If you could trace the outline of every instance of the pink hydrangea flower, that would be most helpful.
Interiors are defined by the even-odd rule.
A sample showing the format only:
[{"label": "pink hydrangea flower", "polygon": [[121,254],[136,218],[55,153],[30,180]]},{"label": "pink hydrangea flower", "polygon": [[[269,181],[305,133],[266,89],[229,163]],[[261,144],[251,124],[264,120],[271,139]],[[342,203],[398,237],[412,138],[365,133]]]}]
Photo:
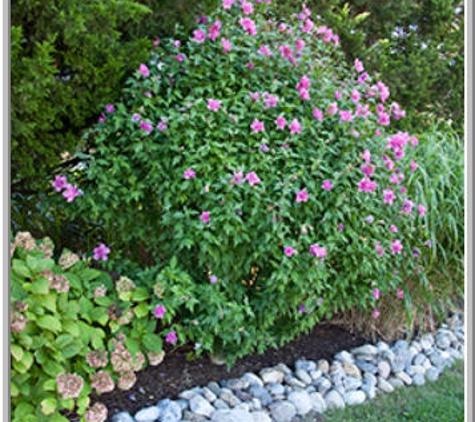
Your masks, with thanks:
[{"label": "pink hydrangea flower", "polygon": [[279,128],[279,129],[283,130],[285,127],[287,123],[285,118],[283,117],[278,117],[275,121],[275,122]]},{"label": "pink hydrangea flower", "polygon": [[261,45],[259,49],[258,48],[258,52],[262,54],[267,57],[273,56],[272,55],[272,53],[270,49],[267,45]]},{"label": "pink hydrangea flower", "polygon": [[421,204],[420,204],[417,206],[419,214],[422,218],[424,216],[426,212],[426,208]]},{"label": "pink hydrangea flower", "polygon": [[72,202],[75,198],[83,194],[82,190],[78,189],[76,185],[72,185],[68,183],[67,185],[66,183],[65,189],[62,194],[66,199],[68,203]]},{"label": "pink hydrangea flower", "polygon": [[400,254],[403,248],[403,246],[400,240],[394,240],[390,247],[393,254]]},{"label": "pink hydrangea flower", "polygon": [[298,203],[303,202],[307,202],[309,198],[306,188],[305,188],[300,191],[297,191],[296,194],[296,202]]},{"label": "pink hydrangea flower", "polygon": [[226,9],[230,9],[235,2],[237,0],[223,0],[223,8]]},{"label": "pink hydrangea flower", "polygon": [[254,11],[253,4],[249,2],[245,1],[243,1],[241,5],[243,12],[245,15],[249,15],[253,13]]},{"label": "pink hydrangea flower", "polygon": [[253,122],[250,126],[250,127],[255,133],[264,132],[265,130],[264,123],[255,118]]},{"label": "pink hydrangea flower", "polygon": [[379,124],[383,126],[388,126],[390,123],[390,115],[387,113],[383,112],[378,115],[379,116],[378,123]]},{"label": "pink hydrangea flower", "polygon": [[141,73],[143,77],[148,77],[150,75],[149,68],[144,64],[140,64],[139,68],[139,72]]},{"label": "pink hydrangea flower", "polygon": [[206,33],[203,31],[198,29],[193,31],[193,36],[192,40],[198,43],[201,43],[205,41],[206,39]]},{"label": "pink hydrangea flower", "polygon": [[314,116],[317,120],[322,121],[323,119],[323,113],[320,109],[316,108],[313,111],[313,118]]},{"label": "pink hydrangea flower", "polygon": [[170,344],[175,344],[178,340],[178,338],[175,331],[170,331],[166,336],[165,341]]},{"label": "pink hydrangea flower", "polygon": [[326,111],[328,115],[334,115],[336,114],[338,110],[338,106],[336,102],[332,102],[328,107]]},{"label": "pink hydrangea flower", "polygon": [[372,291],[372,295],[376,300],[379,299],[380,295],[380,290],[377,288],[376,288]]},{"label": "pink hydrangea flower", "polygon": [[220,33],[220,30],[222,26],[221,22],[218,19],[214,24],[210,26],[209,30],[209,34],[208,37],[212,40],[214,41],[215,40],[219,37]]},{"label": "pink hydrangea flower", "polygon": [[305,41],[301,39],[298,39],[295,44],[297,50],[300,51],[305,47]]},{"label": "pink hydrangea flower", "polygon": [[365,82],[369,77],[368,73],[364,72],[360,74],[358,78],[358,83],[361,84],[365,83]]},{"label": "pink hydrangea flower", "polygon": [[298,84],[296,85],[296,89],[299,90],[303,89],[307,89],[311,86],[311,82],[309,78],[308,77],[304,75],[300,80]]},{"label": "pink hydrangea flower", "polygon": [[296,133],[300,134],[301,132],[301,125],[298,121],[297,119],[293,119],[290,125],[289,126],[290,134],[294,134]]},{"label": "pink hydrangea flower", "polygon": [[67,178],[64,176],[60,176],[56,175],[54,181],[51,182],[51,185],[55,188],[56,192],[59,192],[67,187]]},{"label": "pink hydrangea flower", "polygon": [[302,32],[308,33],[313,29],[314,25],[313,21],[310,19],[306,19],[304,23],[304,26],[300,28]]},{"label": "pink hydrangea flower", "polygon": [[353,90],[352,88],[351,95],[352,100],[354,103],[358,103],[361,97],[361,95],[359,91],[355,88]]},{"label": "pink hydrangea flower", "polygon": [[383,203],[389,203],[392,207],[393,203],[394,199],[397,197],[396,196],[392,190],[383,190],[383,197],[384,195]]},{"label": "pink hydrangea flower", "polygon": [[323,247],[322,247],[317,244],[312,244],[314,245],[311,245],[309,250],[312,255],[318,258],[322,258],[322,261],[327,255],[327,250]]},{"label": "pink hydrangea flower", "polygon": [[208,99],[208,103],[207,108],[212,111],[217,112],[220,108],[222,104],[223,103],[219,100],[212,99]]},{"label": "pink hydrangea flower", "polygon": [[154,313],[155,317],[159,319],[163,319],[166,312],[166,307],[162,305],[157,305],[154,309]]},{"label": "pink hydrangea flower", "polygon": [[263,94],[264,100],[264,104],[265,102],[266,107],[276,107],[278,100],[278,98],[272,94],[266,92]]},{"label": "pink hydrangea flower", "polygon": [[210,222],[210,213],[209,211],[205,211],[201,214],[200,218],[203,223],[205,223],[205,224]]},{"label": "pink hydrangea flower", "polygon": [[278,48],[281,54],[281,56],[287,59],[291,59],[293,56],[293,50],[290,46],[286,45],[282,45],[278,47]]},{"label": "pink hydrangea flower", "polygon": [[304,100],[310,100],[310,95],[308,90],[304,88],[303,88],[299,91],[300,97]]},{"label": "pink hydrangea flower", "polygon": [[362,61],[361,61],[358,59],[356,59],[354,63],[355,68],[356,72],[360,73],[364,71],[364,67]]},{"label": "pink hydrangea flower", "polygon": [[257,34],[257,30],[255,22],[252,19],[248,18],[241,18],[239,22],[245,31],[247,32],[252,36],[253,36]]},{"label": "pink hydrangea flower", "polygon": [[107,261],[108,259],[108,255],[110,252],[110,248],[109,248],[103,243],[99,244],[93,251],[93,259],[98,261],[99,260]]},{"label": "pink hydrangea flower", "polygon": [[284,252],[286,256],[291,257],[297,254],[297,252],[293,247],[289,246],[285,246],[284,248]]},{"label": "pink hydrangea flower", "polygon": [[342,122],[345,122],[352,121],[354,117],[353,118],[352,111],[350,110],[340,110],[339,112],[341,119]]},{"label": "pink hydrangea flower", "polygon": [[250,184],[249,185],[253,186],[260,183],[261,181],[255,172],[251,172],[246,175],[245,180],[246,181]]},{"label": "pink hydrangea flower", "polygon": [[377,189],[377,183],[367,178],[363,178],[359,183],[358,189],[360,192],[364,192],[368,193],[372,192]]},{"label": "pink hydrangea flower", "polygon": [[325,190],[329,191],[332,190],[333,186],[332,182],[328,179],[327,179],[325,180],[324,180],[321,187]]},{"label": "pink hydrangea flower", "polygon": [[390,95],[390,93],[389,89],[383,82],[379,81],[378,81],[376,85],[380,93],[380,98],[382,102],[385,102]]},{"label": "pink hydrangea flower", "polygon": [[191,179],[196,177],[196,173],[190,168],[188,168],[188,169],[184,171],[184,175],[185,179]]},{"label": "pink hydrangea flower", "polygon": [[223,51],[227,54],[228,53],[232,50],[232,46],[230,41],[227,39],[223,37],[222,39],[221,37],[221,42],[223,47]]}]

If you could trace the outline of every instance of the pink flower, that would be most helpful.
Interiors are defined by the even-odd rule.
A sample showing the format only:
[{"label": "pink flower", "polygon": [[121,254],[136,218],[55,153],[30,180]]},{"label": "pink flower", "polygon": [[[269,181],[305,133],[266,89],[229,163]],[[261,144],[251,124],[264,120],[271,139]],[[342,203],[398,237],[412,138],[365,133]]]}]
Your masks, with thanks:
[{"label": "pink flower", "polygon": [[401,211],[401,212],[406,214],[410,214],[412,213],[413,205],[414,205],[413,202],[406,198],[404,200],[403,207]]},{"label": "pink flower", "polygon": [[205,41],[206,39],[206,33],[203,31],[198,29],[193,31],[193,36],[192,40],[198,43],[201,43]]},{"label": "pink flower", "polygon": [[381,257],[384,255],[385,251],[379,242],[377,242],[375,243],[375,247],[378,257],[382,258]]},{"label": "pink flower", "polygon": [[335,91],[334,96],[336,100],[338,100],[342,99],[342,93],[339,91]]},{"label": "pink flower", "polygon": [[377,319],[380,315],[380,311],[378,309],[374,309],[372,313],[372,317],[375,319]]},{"label": "pink flower", "polygon": [[301,133],[301,126],[297,119],[293,119],[290,125],[289,124],[290,134]]},{"label": "pink flower", "polygon": [[105,108],[107,113],[112,113],[116,110],[115,109],[114,105],[110,104],[108,106],[107,104]]},{"label": "pink flower", "polygon": [[388,97],[390,96],[390,92],[389,89],[383,82],[379,81],[377,83],[377,87],[380,93],[380,98],[382,102],[385,102]]},{"label": "pink flower", "polygon": [[222,26],[221,22],[218,19],[214,24],[210,26],[209,31],[209,38],[214,41],[215,40],[219,37],[220,33],[220,30]]},{"label": "pink flower", "polygon": [[208,103],[207,108],[212,111],[217,112],[221,106],[222,102],[220,100],[208,99]]},{"label": "pink flower", "polygon": [[64,192],[62,194],[66,199],[68,203],[72,202],[77,196],[79,196],[83,194],[83,192],[77,188],[77,185],[66,184]]},{"label": "pink flower", "polygon": [[157,126],[157,128],[159,131],[163,131],[167,129],[167,127],[166,123],[162,122],[160,122]]},{"label": "pink flower", "polygon": [[222,39],[221,37],[221,41],[223,48],[223,50],[226,54],[232,50],[232,46],[229,40],[223,37]]},{"label": "pink flower", "polygon": [[302,314],[307,312],[306,308],[302,303],[301,305],[299,305],[298,311],[301,315]]},{"label": "pink flower", "polygon": [[188,169],[184,171],[184,175],[185,179],[191,179],[196,177],[196,173],[190,168],[188,168]]},{"label": "pink flower", "polygon": [[211,284],[215,284],[218,280],[218,279],[215,275],[211,275],[210,278],[210,282]]},{"label": "pink flower", "polygon": [[234,183],[239,184],[243,183],[244,181],[243,176],[243,172],[233,172],[233,179]]},{"label": "pink flower", "polygon": [[418,168],[418,164],[412,159],[411,158],[410,166],[411,172],[413,172]]},{"label": "pink flower", "polygon": [[249,92],[249,93],[251,100],[256,101],[258,100],[260,96],[259,92],[255,92],[253,93]]},{"label": "pink flower", "polygon": [[352,111],[350,110],[347,111],[341,110],[339,112],[341,119],[342,122],[352,121],[354,117],[353,118]]},{"label": "pink flower", "polygon": [[266,92],[263,95],[266,107],[276,107],[278,101],[277,97],[273,95]]},{"label": "pink flower", "polygon": [[361,61],[358,59],[356,59],[354,63],[355,68],[356,72],[360,73],[364,71],[364,67],[362,61]]},{"label": "pink flower", "polygon": [[272,53],[268,46],[264,45],[263,45],[259,48],[258,52],[262,54],[267,57],[273,56],[272,55]]},{"label": "pink flower", "polygon": [[305,47],[305,41],[301,39],[298,39],[295,44],[297,50],[300,51]]},{"label": "pink flower", "polygon": [[170,344],[175,344],[178,340],[177,336],[175,331],[170,331],[166,336],[165,341]]},{"label": "pink flower", "polygon": [[60,176],[56,175],[54,181],[51,182],[51,185],[55,188],[56,192],[60,192],[63,189],[67,187],[67,178],[64,176]]},{"label": "pink flower", "polygon": [[320,109],[316,108],[313,111],[313,115],[317,120],[322,121],[323,119],[323,113]]},{"label": "pink flower", "polygon": [[284,252],[286,256],[291,257],[297,254],[297,251],[293,248],[290,246],[285,246],[284,248]]},{"label": "pink flower", "polygon": [[246,175],[245,181],[248,181],[249,185],[253,186],[261,182],[261,181],[255,172],[251,172]]},{"label": "pink flower", "polygon": [[320,247],[318,244],[314,244],[312,245],[311,245],[309,250],[312,255],[318,258],[322,258],[322,260],[326,257],[327,253],[327,251],[324,247]]},{"label": "pink flower", "polygon": [[367,149],[365,149],[362,155],[364,161],[368,163],[372,162],[371,161],[371,154],[369,150]]},{"label": "pink flower", "polygon": [[265,131],[264,124],[264,123],[255,118],[253,122],[250,126],[251,129],[256,133],[263,132]]},{"label": "pink flower", "polygon": [[235,2],[235,0],[223,0],[223,8],[226,9],[230,9]]},{"label": "pink flower", "polygon": [[418,139],[414,136],[411,136],[410,139],[411,145],[411,149],[415,149],[413,148],[419,144],[419,143]]},{"label": "pink flower", "polygon": [[107,261],[108,259],[108,255],[110,252],[110,248],[109,248],[103,243],[99,244],[93,251],[93,259],[98,261],[99,260]]},{"label": "pink flower", "polygon": [[338,106],[336,102],[334,102],[330,104],[326,111],[328,115],[334,115],[336,114],[338,110]]},{"label": "pink flower", "polygon": [[282,45],[278,48],[281,53],[281,56],[287,59],[291,59],[293,54],[293,50],[290,46],[286,45]]},{"label": "pink flower", "polygon": [[325,179],[327,180],[323,180],[325,181],[323,182],[321,187],[325,190],[330,191],[333,187],[332,183],[329,179]]},{"label": "pink flower", "polygon": [[310,79],[306,76],[304,75],[301,79],[299,83],[296,85],[296,89],[300,90],[303,89],[307,89],[310,87],[311,83]]},{"label": "pink flower", "polygon": [[393,233],[397,233],[398,231],[397,227],[393,225],[390,225],[390,229]]},{"label": "pink flower", "polygon": [[402,243],[398,240],[395,240],[391,245],[390,247],[392,251],[393,254],[400,254],[403,248],[403,247]]},{"label": "pink flower", "polygon": [[383,190],[383,197],[384,195],[383,203],[389,203],[392,207],[393,203],[394,199],[397,197],[396,196],[392,190]]},{"label": "pink flower", "polygon": [[141,64],[139,67],[139,71],[142,75],[144,77],[148,77],[150,74],[148,67],[144,64]]},{"label": "pink flower", "polygon": [[365,178],[359,182],[359,186],[358,190],[361,192],[365,192],[368,193],[372,192],[377,189],[377,183],[374,181],[369,180],[371,179]]},{"label": "pink flower", "polygon": [[424,216],[426,212],[426,208],[421,204],[417,205],[418,211],[421,217],[423,217]]},{"label": "pink flower", "polygon": [[363,74],[362,72],[358,78],[358,82],[359,84],[363,84],[369,77],[369,76],[365,71]]},{"label": "pink flower", "polygon": [[253,13],[254,11],[253,4],[249,2],[245,1],[243,1],[241,6],[244,13],[244,14],[248,15]]},{"label": "pink flower", "polygon": [[338,225],[338,229],[341,231],[345,230],[344,229],[344,224],[343,223],[339,223]]},{"label": "pink flower", "polygon": [[397,289],[397,299],[403,299],[404,297],[404,291],[402,289],[398,288]]},{"label": "pink flower", "polygon": [[377,288],[376,288],[372,291],[372,295],[376,300],[379,299],[380,295],[380,290]]},{"label": "pink flower", "polygon": [[179,62],[183,62],[185,58],[183,54],[180,53],[176,55],[176,60]]},{"label": "pink flower", "polygon": [[278,117],[275,121],[275,122],[279,128],[279,129],[283,130],[285,127],[287,123],[285,118],[283,117]]},{"label": "pink flower", "polygon": [[308,90],[304,88],[299,91],[300,95],[300,97],[304,100],[310,100],[310,95]]},{"label": "pink flower", "polygon": [[147,135],[151,135],[149,134],[153,131],[153,127],[151,123],[145,121],[141,121],[140,126],[140,128],[146,132],[147,132]]},{"label": "pink flower", "polygon": [[174,47],[178,48],[179,47],[181,46],[181,42],[178,40],[174,40],[173,43]]},{"label": "pink flower", "polygon": [[155,317],[159,319],[163,319],[166,312],[166,307],[162,305],[157,305],[154,309],[154,313]]},{"label": "pink flower", "polygon": [[205,211],[201,214],[200,218],[203,223],[205,223],[205,224],[210,222],[210,213],[209,211]]},{"label": "pink flower", "polygon": [[98,118],[98,122],[101,123],[103,123],[106,119],[106,117],[104,113],[101,113],[100,117]]},{"label": "pink flower", "polygon": [[298,203],[303,202],[307,202],[309,198],[306,188],[305,188],[300,191],[297,191],[296,194],[296,202]]},{"label": "pink flower", "polygon": [[306,19],[304,23],[304,26],[300,28],[303,32],[307,33],[311,31],[314,25],[313,21],[309,19]]},{"label": "pink flower", "polygon": [[256,35],[257,31],[257,29],[255,23],[252,19],[248,18],[241,18],[239,22],[245,31],[246,31],[252,36]]},{"label": "pink flower", "polygon": [[378,124],[379,124],[383,126],[388,126],[390,123],[390,115],[387,113],[384,112],[379,114]]},{"label": "pink flower", "polygon": [[356,103],[358,103],[361,97],[361,95],[359,91],[355,88],[354,88],[351,93],[351,97],[353,102]]}]

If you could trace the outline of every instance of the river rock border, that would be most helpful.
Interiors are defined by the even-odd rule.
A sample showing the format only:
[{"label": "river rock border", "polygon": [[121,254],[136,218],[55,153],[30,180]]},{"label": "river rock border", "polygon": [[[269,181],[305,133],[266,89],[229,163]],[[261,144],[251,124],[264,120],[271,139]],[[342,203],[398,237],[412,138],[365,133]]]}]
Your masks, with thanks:
[{"label": "river rock border", "polygon": [[382,393],[390,393],[403,386],[422,385],[429,381],[435,381],[446,367],[451,367],[455,360],[464,358],[464,326],[462,313],[455,313],[434,334],[428,333],[418,337],[409,343],[405,340],[396,341],[392,346],[382,341],[375,345],[367,344],[348,351],[341,351],[335,355],[332,363],[325,360],[314,361],[301,359],[296,361],[293,370],[283,364],[260,370],[259,374],[247,373],[239,378],[210,383],[206,386],[192,388],[181,392],[176,400],[165,399],[152,406],[140,410],[132,417],[127,411],[112,416],[111,422],[295,422],[301,420],[304,415],[323,413],[328,409],[360,404]]}]

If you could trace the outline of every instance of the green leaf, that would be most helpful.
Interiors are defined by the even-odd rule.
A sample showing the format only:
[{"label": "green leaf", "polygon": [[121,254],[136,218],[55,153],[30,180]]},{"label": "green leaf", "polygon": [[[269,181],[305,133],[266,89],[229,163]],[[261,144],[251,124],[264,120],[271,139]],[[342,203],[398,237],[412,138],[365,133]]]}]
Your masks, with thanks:
[{"label": "green leaf", "polygon": [[151,298],[151,293],[147,288],[141,287],[137,287],[134,291],[132,296],[132,300],[136,302],[138,302],[146,300],[150,298]]},{"label": "green leaf", "polygon": [[92,320],[97,322],[103,326],[105,326],[109,320],[109,316],[105,308],[100,307],[92,310],[90,313]]},{"label": "green leaf", "polygon": [[41,365],[45,373],[55,379],[60,373],[66,372],[64,367],[56,362],[52,360],[48,360],[45,364]]},{"label": "green leaf", "polygon": [[64,330],[65,331],[75,337],[79,337],[80,333],[79,326],[78,328],[78,323],[75,321],[70,320],[66,320],[63,322],[63,326]]},{"label": "green leaf", "polygon": [[57,293],[53,291],[49,291],[49,294],[45,294],[41,296],[40,300],[42,305],[48,310],[54,313],[57,311],[57,303],[56,298],[57,300]]},{"label": "green leaf", "polygon": [[50,379],[46,381],[45,381],[42,386],[43,390],[48,391],[56,391],[56,380],[54,379]]},{"label": "green leaf", "polygon": [[27,264],[30,269],[34,272],[38,273],[43,271],[47,269],[51,269],[54,265],[54,261],[51,259],[47,259],[35,257],[28,255],[26,261]]},{"label": "green leaf", "polygon": [[84,281],[82,282],[88,282],[93,280],[97,278],[101,275],[101,271],[89,268],[85,268],[76,274]]},{"label": "green leaf", "polygon": [[14,416],[15,418],[20,420],[28,416],[33,415],[34,415],[34,410],[33,406],[25,402],[20,402],[17,406],[14,412]]},{"label": "green leaf", "polygon": [[152,333],[148,333],[143,336],[142,341],[143,344],[148,351],[152,351],[159,352],[162,350],[162,340],[160,336],[156,334]]},{"label": "green leaf", "polygon": [[50,417],[49,422],[69,422],[69,419],[59,414],[54,414],[54,415]]},{"label": "green leaf", "polygon": [[61,349],[67,346],[73,342],[74,338],[71,334],[61,334],[63,335],[59,335],[56,340],[56,345]]},{"label": "green leaf", "polygon": [[10,395],[13,397],[17,397],[20,393],[20,392],[16,384],[11,380],[10,383]]},{"label": "green leaf", "polygon": [[21,361],[24,355],[24,351],[19,345],[13,344],[10,346],[11,354],[16,361]]},{"label": "green leaf", "polygon": [[61,331],[61,324],[60,320],[55,317],[51,315],[45,315],[41,317],[39,317],[36,321],[37,325],[42,328],[53,332],[56,333]]},{"label": "green leaf", "polygon": [[101,296],[103,297],[98,297],[94,299],[95,303],[101,306],[108,307],[113,303],[111,299],[110,298],[106,296]]},{"label": "green leaf", "polygon": [[46,295],[50,292],[49,285],[49,280],[43,277],[39,277],[39,278],[35,280],[32,284],[31,288],[31,292],[35,294],[42,295]]},{"label": "green leaf", "polygon": [[134,357],[139,350],[140,352],[140,344],[135,340],[129,337],[125,340],[125,344],[128,350]]},{"label": "green leaf", "polygon": [[83,344],[82,344],[78,341],[74,341],[74,342],[65,347],[61,350],[61,352],[65,358],[69,359],[70,358],[77,355],[83,348]]},{"label": "green leaf", "polygon": [[24,278],[32,278],[32,274],[30,270],[24,261],[17,259],[13,259],[11,263],[11,271]]},{"label": "green leaf", "polygon": [[41,405],[41,410],[43,414],[48,415],[52,414],[57,408],[57,400],[52,397],[42,400]]},{"label": "green leaf", "polygon": [[143,302],[134,308],[134,312],[137,317],[137,318],[141,318],[146,317],[150,313],[148,304],[144,302]]}]

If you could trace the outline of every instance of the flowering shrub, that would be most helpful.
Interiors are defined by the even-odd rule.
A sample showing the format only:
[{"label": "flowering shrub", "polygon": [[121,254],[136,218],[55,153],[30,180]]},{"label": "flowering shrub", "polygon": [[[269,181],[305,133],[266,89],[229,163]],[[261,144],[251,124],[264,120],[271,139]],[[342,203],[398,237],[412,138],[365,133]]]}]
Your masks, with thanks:
[{"label": "flowering shrub", "polygon": [[65,410],[73,410],[83,417],[82,421],[106,421],[107,409],[99,401],[90,406],[90,392],[100,394],[112,391],[116,387],[125,390],[130,389],[135,383],[135,374],[147,363],[154,365],[159,364],[163,358],[162,339],[153,310],[156,300],[152,293],[138,287],[130,280],[122,276],[115,284],[106,273],[90,268],[86,262],[71,252],[64,251],[56,262],[53,258],[53,244],[47,238],[38,243],[28,232],[19,232],[11,246],[12,263],[11,280],[11,375],[12,421],[69,421],[58,412]]},{"label": "flowering shrub", "polygon": [[[198,343],[197,350],[225,351],[231,361],[257,347],[261,350],[290,339],[335,312],[355,305],[367,309],[376,319],[379,315],[374,290],[400,297],[405,290],[404,277],[420,269],[412,251],[416,247],[424,251],[427,238],[410,236],[421,223],[426,207],[404,184],[410,174],[417,175],[417,138],[407,133],[391,131],[391,122],[405,117],[405,111],[390,98],[389,88],[381,81],[372,79],[359,59],[347,67],[338,48],[339,36],[312,16],[306,7],[289,22],[275,19],[269,1],[243,2],[224,0],[221,8],[193,31],[187,44],[171,39],[158,42],[149,62],[141,64],[124,91],[124,102],[115,105],[87,135],[94,145],[79,189],[85,193],[74,199],[73,215],[87,215],[103,227],[115,259],[130,259],[144,266],[151,265],[160,281],[165,308],[170,305],[176,310],[183,336]],[[142,278],[143,288],[156,289],[156,278]]]}]

